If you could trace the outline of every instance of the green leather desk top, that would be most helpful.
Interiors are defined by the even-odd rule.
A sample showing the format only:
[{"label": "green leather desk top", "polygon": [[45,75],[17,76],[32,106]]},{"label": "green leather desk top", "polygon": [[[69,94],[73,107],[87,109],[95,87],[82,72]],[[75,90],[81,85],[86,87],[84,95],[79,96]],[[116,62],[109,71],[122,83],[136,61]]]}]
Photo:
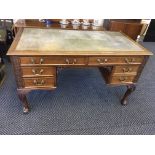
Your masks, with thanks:
[{"label": "green leather desk top", "polygon": [[111,51],[109,50],[116,51],[142,51],[144,50],[123,35],[119,32],[101,31],[82,31],[68,30],[48,29],[43,29],[25,28],[22,35],[16,48],[16,50],[28,50],[49,51],[95,51]]}]

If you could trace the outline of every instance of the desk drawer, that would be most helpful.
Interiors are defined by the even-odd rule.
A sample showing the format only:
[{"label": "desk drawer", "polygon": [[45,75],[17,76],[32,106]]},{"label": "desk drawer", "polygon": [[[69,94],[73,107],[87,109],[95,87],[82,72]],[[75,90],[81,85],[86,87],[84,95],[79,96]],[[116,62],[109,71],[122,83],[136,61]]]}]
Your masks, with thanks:
[{"label": "desk drawer", "polygon": [[55,78],[49,77],[45,77],[47,78],[23,78],[24,82],[24,86],[27,87],[55,87]]},{"label": "desk drawer", "polygon": [[110,84],[122,84],[125,83],[123,84],[128,83],[133,83],[135,76],[113,76],[111,79]]},{"label": "desk drawer", "polygon": [[113,74],[137,74],[139,67],[139,65],[124,65],[122,66],[115,66],[113,72]]},{"label": "desk drawer", "polygon": [[85,63],[85,58],[83,57],[66,57],[68,56],[64,57],[64,56],[62,57],[20,57],[21,64],[22,66],[29,65],[48,65],[46,64],[51,65],[84,65]]},{"label": "desk drawer", "polygon": [[35,67],[31,66],[33,67],[22,67],[22,71],[23,77],[36,76],[55,76],[56,74],[56,68],[54,67],[41,67],[43,66],[39,67]]},{"label": "desk drawer", "polygon": [[89,61],[88,64],[91,65],[105,65],[120,64],[141,64],[143,61],[143,57],[139,57],[135,56],[134,58],[134,56],[120,57],[112,57],[107,56],[103,57],[89,57]]}]

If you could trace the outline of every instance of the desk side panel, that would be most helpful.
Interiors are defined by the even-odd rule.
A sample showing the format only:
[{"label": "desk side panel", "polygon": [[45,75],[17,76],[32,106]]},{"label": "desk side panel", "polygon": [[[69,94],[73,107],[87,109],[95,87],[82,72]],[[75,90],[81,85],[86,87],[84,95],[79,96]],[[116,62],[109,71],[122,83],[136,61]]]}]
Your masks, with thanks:
[{"label": "desk side panel", "polygon": [[22,78],[22,71],[20,65],[20,60],[18,56],[11,56],[10,59],[11,57],[11,62],[13,66],[14,72],[15,77],[18,89],[25,87],[24,86]]}]

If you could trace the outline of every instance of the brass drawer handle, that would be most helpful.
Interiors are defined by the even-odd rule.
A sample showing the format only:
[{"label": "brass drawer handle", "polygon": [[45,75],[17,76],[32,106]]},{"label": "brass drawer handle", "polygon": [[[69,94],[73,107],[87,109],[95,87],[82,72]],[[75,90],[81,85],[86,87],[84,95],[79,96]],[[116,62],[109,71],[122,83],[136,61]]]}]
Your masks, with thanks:
[{"label": "brass drawer handle", "polygon": [[127,79],[127,77],[121,77],[118,79],[122,82],[126,81]]},{"label": "brass drawer handle", "polygon": [[70,62],[68,58],[66,58],[65,61],[67,64],[70,64]]},{"label": "brass drawer handle", "polygon": [[34,64],[35,64],[35,62],[34,58],[31,58],[31,63]]},{"label": "brass drawer handle", "polygon": [[41,86],[45,84],[45,81],[43,80],[34,80],[33,83],[37,86]]},{"label": "brass drawer handle", "polygon": [[[33,58],[31,58],[31,63],[34,64],[35,64],[35,59]],[[44,61],[44,59],[42,58],[40,58],[40,63],[41,65]]]},{"label": "brass drawer handle", "polygon": [[32,68],[32,73],[35,75],[40,75],[45,71],[42,69],[40,69],[40,71],[33,69]]},{"label": "brass drawer handle", "polygon": [[127,64],[135,62],[135,58],[130,58],[132,59],[126,58],[125,57],[125,61]]},{"label": "brass drawer handle", "polygon": [[132,70],[132,68],[123,68],[123,70],[122,68],[123,72],[131,72]]},{"label": "brass drawer handle", "polygon": [[107,62],[109,60],[106,58],[101,58],[103,59],[97,58],[97,62],[102,65],[103,64]]},{"label": "brass drawer handle", "polygon": [[73,59],[73,64],[76,64],[77,60],[75,59]]},{"label": "brass drawer handle", "polygon": [[77,63],[77,59],[74,58],[72,62],[67,58],[66,57],[65,62],[68,64],[76,64]]},{"label": "brass drawer handle", "polygon": [[42,57],[40,60],[40,64],[43,64],[44,60]]}]

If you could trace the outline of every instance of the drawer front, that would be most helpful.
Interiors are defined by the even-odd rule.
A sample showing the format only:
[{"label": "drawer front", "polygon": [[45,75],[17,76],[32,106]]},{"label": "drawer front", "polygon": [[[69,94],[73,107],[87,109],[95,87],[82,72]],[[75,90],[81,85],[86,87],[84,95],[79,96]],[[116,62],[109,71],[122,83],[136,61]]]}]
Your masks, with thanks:
[{"label": "drawer front", "polygon": [[45,65],[47,64],[51,65],[49,64],[54,65],[77,65],[75,64],[80,65],[84,65],[85,63],[85,58],[83,57],[20,57],[21,65]]},{"label": "drawer front", "polygon": [[135,77],[136,76],[113,76],[111,80],[110,84],[122,84],[125,83],[123,84],[128,83],[133,83],[133,81]]},{"label": "drawer front", "polygon": [[110,57],[106,56],[108,57],[89,57],[89,61],[88,64],[91,65],[104,65],[119,64],[141,64],[143,61],[143,57],[133,57],[135,56],[128,57],[130,56],[124,57]]},{"label": "drawer front", "polygon": [[55,78],[50,77],[48,78],[23,78],[24,82],[24,86],[27,87],[39,87],[37,88],[42,87],[55,87]]},{"label": "drawer front", "polygon": [[125,65],[123,66],[115,66],[113,72],[115,74],[137,74],[139,67],[139,65]]},{"label": "drawer front", "polygon": [[22,67],[22,71],[23,77],[36,76],[55,76],[56,74],[56,68],[54,67],[41,67],[43,66],[39,67],[35,67],[31,66],[33,67]]}]

